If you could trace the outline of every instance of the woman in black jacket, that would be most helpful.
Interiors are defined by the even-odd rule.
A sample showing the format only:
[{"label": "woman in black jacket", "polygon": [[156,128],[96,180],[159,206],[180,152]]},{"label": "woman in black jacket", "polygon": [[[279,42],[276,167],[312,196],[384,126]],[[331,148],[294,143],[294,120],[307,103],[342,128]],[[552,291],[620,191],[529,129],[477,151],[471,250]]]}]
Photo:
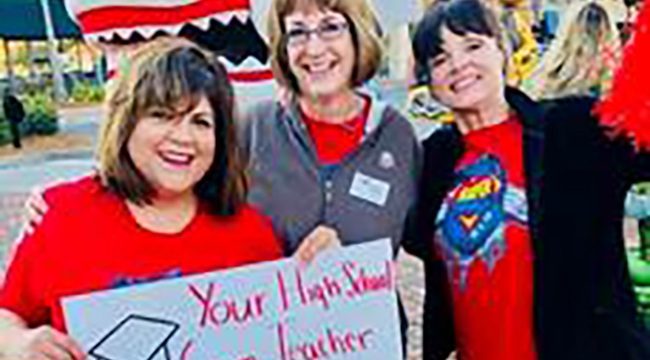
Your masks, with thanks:
[{"label": "woman in black jacket", "polygon": [[582,98],[566,98],[538,104],[518,90],[506,87],[504,77],[506,58],[496,17],[478,0],[437,1],[425,15],[413,39],[417,64],[428,69],[431,94],[454,112],[455,124],[435,133],[424,142],[425,158],[418,203],[411,216],[405,247],[425,259],[426,287],[424,322],[424,359],[446,359],[451,351],[458,350],[459,359],[500,360],[553,359],[650,359],[650,339],[637,314],[625,257],[622,226],[624,196],[632,183],[650,178],[650,155],[636,150],[627,138],[615,137],[604,130],[592,115],[593,100]]}]

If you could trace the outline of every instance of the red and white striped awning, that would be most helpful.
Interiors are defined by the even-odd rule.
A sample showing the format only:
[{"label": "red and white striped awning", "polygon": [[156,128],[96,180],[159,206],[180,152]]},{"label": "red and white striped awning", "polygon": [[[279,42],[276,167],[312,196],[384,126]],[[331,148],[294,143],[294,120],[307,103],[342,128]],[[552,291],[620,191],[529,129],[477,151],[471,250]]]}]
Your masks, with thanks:
[{"label": "red and white striped awning", "polygon": [[[260,31],[264,31],[263,22],[271,0],[65,0],[67,8],[73,18],[77,20],[85,36],[95,39],[102,37],[109,39],[115,34],[119,34],[122,38],[126,38],[134,32],[139,32],[144,38],[148,38],[154,32],[160,30],[175,34],[183,25],[190,23],[205,29],[212,18],[227,25],[234,16],[244,21],[250,17],[255,23]],[[421,12],[419,0],[372,0],[381,25],[386,30],[412,20]]]},{"label": "red and white striped awning", "polygon": [[207,29],[211,20],[215,20],[227,25],[234,17],[238,17],[244,23],[250,15],[250,4],[249,0],[124,0],[66,0],[67,7],[72,16],[76,19],[86,37],[93,40],[110,40],[117,34],[123,39],[128,39],[135,31],[145,38],[149,38],[155,31],[161,31],[171,34],[176,34],[184,24],[192,24],[203,29]]},{"label": "red and white striped awning", "polygon": [[[191,24],[202,30],[208,30],[213,20],[227,26],[236,18],[242,23],[252,20],[260,35],[264,38],[265,19],[271,0],[65,0],[67,9],[73,19],[77,21],[85,38],[96,42],[109,43],[119,38],[123,44],[137,34],[142,38],[147,39],[160,32],[172,35],[178,35],[185,25]],[[247,88],[273,83],[270,67],[252,56],[235,65],[223,57],[223,61],[233,82]],[[385,30],[413,19],[413,14],[417,12],[418,0],[373,0],[381,25]],[[109,71],[116,69],[120,52],[125,51],[127,46],[110,46],[107,54],[109,65]]]}]

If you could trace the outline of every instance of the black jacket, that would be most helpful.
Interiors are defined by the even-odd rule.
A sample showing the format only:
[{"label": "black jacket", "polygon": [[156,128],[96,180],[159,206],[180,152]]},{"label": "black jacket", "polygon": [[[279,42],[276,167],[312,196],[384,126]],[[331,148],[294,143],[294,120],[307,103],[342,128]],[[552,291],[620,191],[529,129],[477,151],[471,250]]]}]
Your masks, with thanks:
[{"label": "black jacket", "polygon": [[[534,330],[538,355],[541,360],[650,359],[650,339],[636,312],[636,306],[626,262],[622,229],[625,194],[633,182],[650,179],[650,155],[637,153],[627,140],[609,138],[591,115],[593,101],[585,98],[571,98],[542,103],[535,102],[517,90],[509,89],[505,93],[508,102],[523,124],[524,164],[529,211],[529,226],[534,252]],[[439,207],[453,183],[455,165],[464,152],[462,138],[456,127],[451,126],[435,133],[424,142],[424,162],[418,202],[408,221],[404,245],[407,250],[423,258],[425,262],[426,282],[423,353],[425,359],[444,359],[455,349],[453,323],[445,265],[432,255],[435,220]]]},{"label": "black jacket", "polygon": [[22,121],[25,116],[24,108],[21,102],[13,95],[5,95],[3,98],[3,111],[7,120],[14,123],[18,123]]}]

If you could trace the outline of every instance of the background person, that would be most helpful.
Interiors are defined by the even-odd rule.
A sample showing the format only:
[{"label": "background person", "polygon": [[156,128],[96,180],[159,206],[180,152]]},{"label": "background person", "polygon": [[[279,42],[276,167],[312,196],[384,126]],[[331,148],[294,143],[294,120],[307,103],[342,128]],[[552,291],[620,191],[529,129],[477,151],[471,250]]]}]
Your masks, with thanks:
[{"label": "background person", "polygon": [[4,115],[10,126],[10,130],[12,137],[12,143],[15,149],[19,149],[22,147],[21,142],[19,125],[23,120],[25,116],[24,107],[18,98],[9,90],[7,90],[3,98],[3,107]]},{"label": "background person", "polygon": [[606,8],[596,1],[580,1],[571,6],[564,17],[557,36],[551,44],[550,48],[544,55],[537,73],[529,83],[532,96],[538,98],[551,98],[578,95],[599,97],[608,91],[611,85],[612,76],[619,63],[621,54],[620,35]]}]

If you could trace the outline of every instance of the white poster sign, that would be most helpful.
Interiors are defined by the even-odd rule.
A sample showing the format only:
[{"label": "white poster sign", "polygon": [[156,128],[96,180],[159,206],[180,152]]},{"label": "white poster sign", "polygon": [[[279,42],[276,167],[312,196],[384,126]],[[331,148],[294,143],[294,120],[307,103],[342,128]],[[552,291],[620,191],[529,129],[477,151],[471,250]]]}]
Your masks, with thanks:
[{"label": "white poster sign", "polygon": [[380,359],[384,360],[401,359],[401,344],[396,299],[395,275],[390,241],[382,240],[360,245],[347,247],[323,253],[309,266],[300,265],[293,258],[221,271],[66,298],[62,301],[69,334],[88,352],[90,360],[247,360]]}]

